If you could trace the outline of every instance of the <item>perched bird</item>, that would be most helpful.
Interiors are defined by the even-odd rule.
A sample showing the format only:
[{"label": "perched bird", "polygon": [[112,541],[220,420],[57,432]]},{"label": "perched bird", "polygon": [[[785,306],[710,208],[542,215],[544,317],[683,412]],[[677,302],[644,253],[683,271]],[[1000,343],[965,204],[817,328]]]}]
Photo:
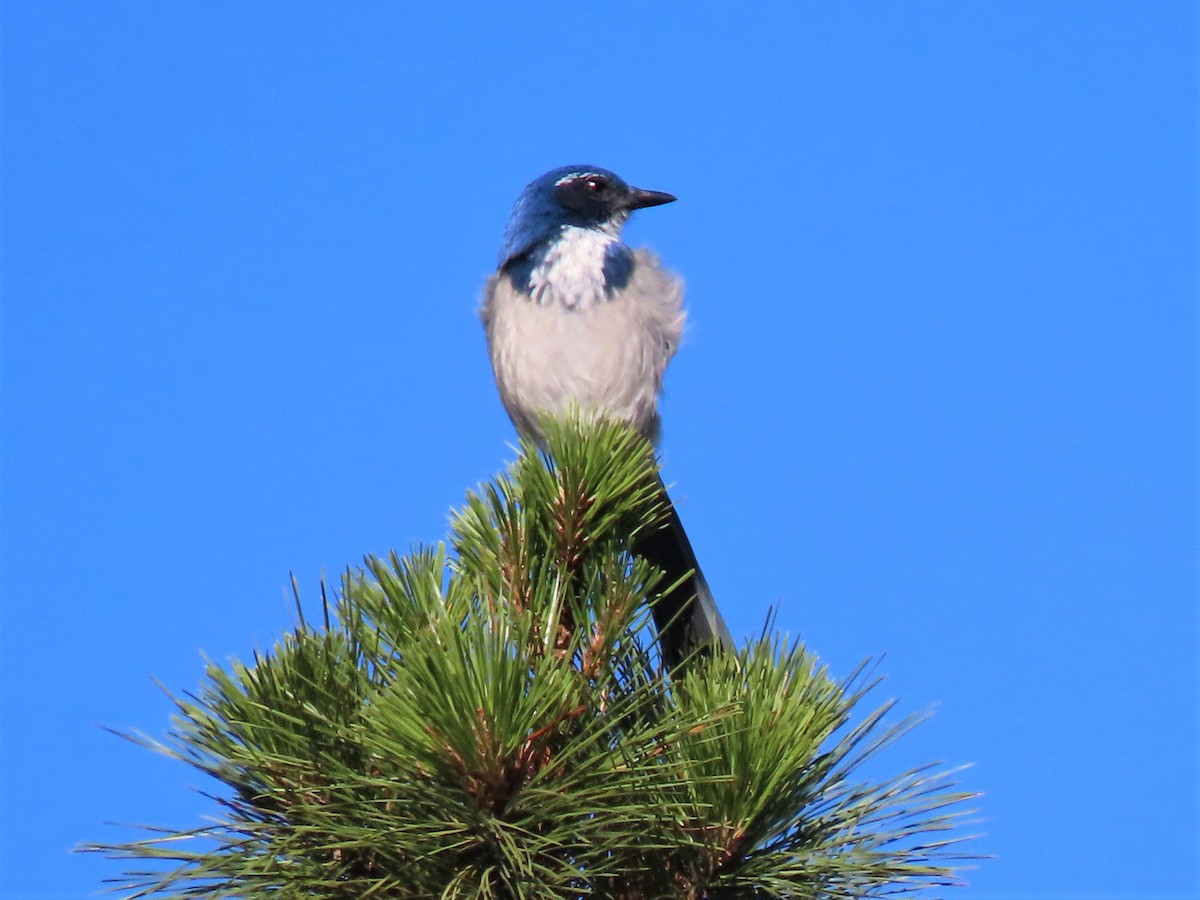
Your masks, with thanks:
[{"label": "perched bird", "polygon": [[[515,203],[505,231],[498,269],[487,281],[481,309],[495,378],[503,404],[519,432],[540,441],[539,415],[564,414],[572,408],[624,422],[657,444],[661,425],[657,406],[664,370],[678,348],[684,323],[682,282],[646,249],[632,249],[621,241],[621,230],[632,211],[675,201],[671,194],[633,188],[609,170],[579,164],[552,170],[530,183]],[[698,565],[676,510],[667,498],[670,518],[665,528],[641,539],[632,551],[664,571],[664,588],[689,576],[652,608],[664,663],[673,672],[691,652],[718,646],[732,650],[733,640]]]}]

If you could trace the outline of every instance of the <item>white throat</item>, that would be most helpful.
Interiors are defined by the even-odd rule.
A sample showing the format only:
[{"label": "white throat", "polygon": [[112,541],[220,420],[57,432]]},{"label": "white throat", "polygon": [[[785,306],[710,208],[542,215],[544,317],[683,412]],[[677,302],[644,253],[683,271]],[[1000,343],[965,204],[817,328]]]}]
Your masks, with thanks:
[{"label": "white throat", "polygon": [[614,223],[611,229],[600,230],[570,226],[565,227],[556,240],[545,249],[531,272],[529,283],[532,300],[540,305],[555,303],[569,309],[584,309],[606,302],[606,284],[604,268],[607,248],[618,241],[619,223]]}]

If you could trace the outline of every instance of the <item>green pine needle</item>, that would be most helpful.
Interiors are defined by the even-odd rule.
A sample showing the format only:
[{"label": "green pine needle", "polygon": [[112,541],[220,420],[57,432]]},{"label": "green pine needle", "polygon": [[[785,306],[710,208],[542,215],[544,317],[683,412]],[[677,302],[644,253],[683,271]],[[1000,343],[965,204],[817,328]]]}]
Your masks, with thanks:
[{"label": "green pine needle", "polygon": [[890,703],[862,716],[857,707],[873,685],[865,669],[836,680],[801,646],[766,635],[740,652],[695,661],[686,678],[674,684],[658,671],[645,600],[661,574],[629,556],[632,537],[662,522],[655,463],[646,442],[616,425],[545,423],[548,453],[527,445],[506,475],[472,493],[454,518],[450,545],[377,559],[346,575],[334,601],[323,595],[321,628],[305,620],[251,664],[208,665],[200,694],[175,698],[176,714],[167,738],[127,737],[210,775],[220,818],[195,830],[153,829],[145,840],[85,847],[128,861],[117,888],[131,898],[523,898],[878,897],[956,884],[955,866],[965,860],[960,823],[971,795],[955,791],[951,773],[919,768],[879,784],[856,780],[858,767],[916,724],[913,718],[889,725]]}]

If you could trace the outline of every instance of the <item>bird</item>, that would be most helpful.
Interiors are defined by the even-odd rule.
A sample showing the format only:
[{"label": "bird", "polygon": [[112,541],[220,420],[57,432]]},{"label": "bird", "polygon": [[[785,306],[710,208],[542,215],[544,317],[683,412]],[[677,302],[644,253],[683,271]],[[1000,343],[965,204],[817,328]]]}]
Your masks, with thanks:
[{"label": "bird", "polygon": [[[497,388],[504,406],[518,433],[542,445],[541,417],[583,412],[628,425],[656,447],[662,431],[658,403],[665,369],[680,345],[685,320],[682,280],[646,248],[631,248],[621,240],[622,228],[633,211],[676,201],[671,193],[634,188],[611,171],[589,164],[556,167],[528,184],[516,200],[506,226],[496,271],[486,281],[480,310]],[[657,483],[667,511],[663,527],[636,539],[630,550],[662,571],[666,589],[651,606],[662,662],[676,676],[695,655],[733,650],[733,639],[700,568],[679,516],[660,477]]]}]

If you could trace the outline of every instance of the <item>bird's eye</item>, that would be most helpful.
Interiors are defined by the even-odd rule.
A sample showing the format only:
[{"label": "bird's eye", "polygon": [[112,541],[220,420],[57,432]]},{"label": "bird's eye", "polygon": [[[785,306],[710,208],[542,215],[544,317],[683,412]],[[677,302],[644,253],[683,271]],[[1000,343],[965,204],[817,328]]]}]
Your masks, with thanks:
[{"label": "bird's eye", "polygon": [[612,179],[597,173],[582,172],[573,174],[556,183],[553,190],[556,201],[563,209],[594,216],[612,212],[608,208],[620,194]]}]

